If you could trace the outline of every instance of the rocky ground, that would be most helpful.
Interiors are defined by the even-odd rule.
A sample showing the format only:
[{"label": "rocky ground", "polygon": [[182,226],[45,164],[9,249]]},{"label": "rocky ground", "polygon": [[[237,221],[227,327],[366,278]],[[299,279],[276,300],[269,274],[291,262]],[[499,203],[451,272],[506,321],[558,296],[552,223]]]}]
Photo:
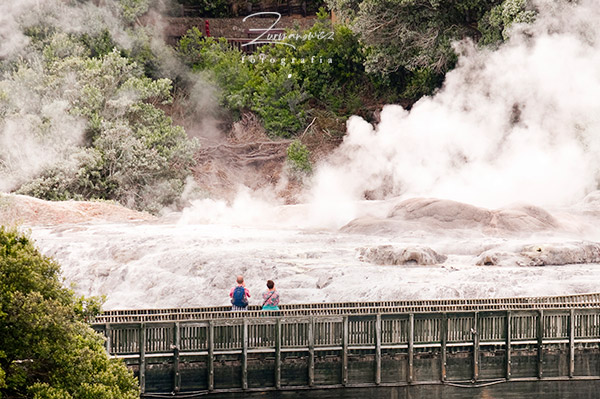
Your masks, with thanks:
[{"label": "rocky ground", "polygon": [[104,201],[72,201],[50,202],[22,195],[0,194],[0,224],[5,226],[16,225],[38,226],[98,222],[149,221],[156,218],[148,213],[134,211],[112,202]]},{"label": "rocky ground", "polygon": [[0,223],[17,224],[29,231],[39,250],[60,262],[67,285],[73,285],[78,294],[107,296],[106,309],[175,307],[227,305],[229,288],[237,274],[244,274],[253,295],[261,292],[267,279],[275,280],[285,303],[337,301],[453,298],[532,296],[600,292],[600,250],[596,201],[592,199],[568,210],[539,210],[526,208],[489,210],[451,201],[426,199],[392,200],[386,202],[366,201],[357,205],[363,213],[340,229],[320,227],[309,204],[229,208],[225,202],[216,207],[205,200],[184,211],[157,218],[105,202],[48,202],[22,196],[4,195],[0,199]]}]

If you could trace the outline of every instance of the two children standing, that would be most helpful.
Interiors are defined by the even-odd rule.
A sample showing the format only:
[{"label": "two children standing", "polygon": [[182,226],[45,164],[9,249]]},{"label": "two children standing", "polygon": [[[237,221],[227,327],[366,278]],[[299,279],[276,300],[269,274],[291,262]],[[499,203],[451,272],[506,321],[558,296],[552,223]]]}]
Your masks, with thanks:
[{"label": "two children standing", "polygon": [[[248,298],[250,298],[250,292],[245,286],[244,278],[241,275],[236,278],[237,285],[232,288],[230,292],[232,307],[232,311],[236,311],[247,310],[248,302]],[[268,290],[262,293],[263,302],[262,307],[263,310],[279,310],[278,303],[279,305],[279,293],[276,291],[274,282],[271,280],[267,280],[267,286]]]}]

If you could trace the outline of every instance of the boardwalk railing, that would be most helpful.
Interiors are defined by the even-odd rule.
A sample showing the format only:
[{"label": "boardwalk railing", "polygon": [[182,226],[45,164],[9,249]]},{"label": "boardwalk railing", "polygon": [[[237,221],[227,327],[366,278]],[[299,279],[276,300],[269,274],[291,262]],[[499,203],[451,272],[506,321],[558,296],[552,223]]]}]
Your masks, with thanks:
[{"label": "boardwalk railing", "polygon": [[[260,311],[260,305],[250,305],[247,312],[242,313],[247,317],[274,316],[295,316],[328,315],[387,313],[432,312],[474,311],[496,310],[543,309],[566,309],[574,307],[581,308],[600,306],[600,293],[561,296],[531,297],[469,299],[410,300],[398,301],[348,302],[301,304],[288,304],[280,305],[281,310],[277,312],[268,312]],[[214,319],[238,316],[232,313],[229,306],[213,306],[215,307],[126,310],[116,310],[106,311],[96,318],[96,324],[150,321],[173,321]]]},{"label": "boardwalk railing", "polygon": [[530,305],[530,309],[442,312],[417,312],[294,316],[286,315],[254,317],[253,312],[242,313],[246,316],[200,320],[94,324],[95,328],[105,334],[107,352],[124,359],[138,375],[143,395],[155,393],[232,392],[339,387],[397,386],[420,383],[475,383],[485,381],[547,379],[600,379],[600,304],[593,307],[543,308]]}]

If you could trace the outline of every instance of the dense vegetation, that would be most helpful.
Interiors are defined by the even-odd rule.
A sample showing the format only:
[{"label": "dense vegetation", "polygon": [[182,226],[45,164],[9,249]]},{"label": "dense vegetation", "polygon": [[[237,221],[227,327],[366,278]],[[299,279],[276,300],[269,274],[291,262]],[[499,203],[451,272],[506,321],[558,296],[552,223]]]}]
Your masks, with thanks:
[{"label": "dense vegetation", "polygon": [[0,397],[46,399],[133,399],[139,397],[137,382],[121,361],[109,359],[103,346],[103,338],[86,323],[86,319],[99,311],[99,302],[94,299],[77,298],[70,290],[63,288],[58,264],[38,252],[28,238],[14,230],[0,226]]},{"label": "dense vegetation", "polygon": [[[454,41],[468,38],[484,45],[496,45],[506,38],[512,23],[530,21],[536,16],[526,0],[463,0],[459,1],[401,0],[328,0],[328,5],[336,14],[339,23],[331,25],[328,13],[322,8],[319,21],[306,32],[289,31],[280,44],[261,47],[258,52],[250,56],[228,46],[226,42],[204,37],[198,29],[192,29],[179,43],[179,52],[184,61],[194,70],[219,86],[221,90],[219,101],[234,117],[246,109],[259,114],[268,133],[275,137],[294,137],[316,118],[315,128],[338,134],[343,132],[345,119],[354,113],[372,119],[373,111],[383,104],[393,102],[409,105],[424,95],[430,94],[442,84],[445,73],[454,67],[457,57],[452,45]],[[321,32],[333,32],[332,36],[325,39],[315,39]],[[297,38],[312,35],[308,41]]]},{"label": "dense vegetation", "polygon": [[[185,62],[194,70],[221,88],[219,102],[231,111],[234,118],[247,109],[260,116],[267,132],[273,137],[292,137],[301,132],[314,119],[316,128],[341,137],[343,133],[345,120],[349,115],[358,114],[370,118],[373,107],[366,105],[375,101],[376,95],[398,98],[398,90],[385,82],[365,73],[364,62],[365,56],[357,35],[344,25],[332,26],[326,18],[327,14],[323,12],[322,17],[312,28],[303,32],[290,32],[283,42],[295,46],[283,45],[263,46],[255,53],[249,55],[229,46],[224,39],[204,38],[198,29],[191,30],[179,43],[179,52]],[[328,39],[302,39],[306,36],[316,37],[324,33],[331,35]]]},{"label": "dense vegetation", "polygon": [[[322,6],[324,6],[324,0],[293,0],[289,1],[273,0],[176,0],[178,4],[188,7],[187,13],[193,16],[199,16],[205,18],[217,18],[230,17],[242,15],[248,15],[252,13],[268,10],[272,11],[276,9],[287,12],[289,6],[299,6],[305,12],[309,14],[316,12]],[[182,10],[172,6],[172,10],[173,15],[180,15]]]},{"label": "dense vegetation", "polygon": [[452,68],[456,60],[456,55],[452,47],[452,42],[468,38],[485,45],[496,44],[508,36],[508,30],[513,23],[531,22],[536,14],[528,0],[349,0],[327,0],[328,5],[348,24],[360,35],[362,42],[368,50],[366,64],[367,70],[388,74],[400,71],[412,73],[425,70],[433,74],[442,74]]},{"label": "dense vegetation", "polygon": [[[29,139],[46,149],[45,155],[57,161],[48,164],[31,180],[21,185],[17,192],[51,200],[80,199],[96,199],[115,200],[132,208],[156,212],[174,201],[183,190],[185,180],[194,164],[193,155],[197,145],[158,107],[172,101],[172,83],[170,79],[157,76],[156,57],[150,48],[150,39],[142,27],[136,28],[132,21],[147,11],[149,2],[140,0],[120,0],[120,6],[110,16],[119,18],[119,23],[126,27],[119,34],[125,35],[130,49],[119,46],[109,31],[108,20],[106,28],[90,32],[77,33],[67,32],[67,27],[54,22],[51,16],[25,28],[29,44],[26,49],[28,57],[9,57],[0,64],[5,76],[0,82],[0,124],[7,128],[13,126],[17,133],[12,141]],[[12,156],[8,146],[0,151],[0,172],[9,173],[29,167],[19,162],[19,154]],[[91,8],[100,19],[102,10]],[[14,142],[10,146],[18,147],[20,143]]]},{"label": "dense vegetation", "polygon": [[[0,173],[9,175],[31,164],[38,165],[34,173],[14,179],[12,190],[50,200],[79,199],[114,200],[132,208],[156,212],[175,201],[181,193],[195,163],[194,154],[198,146],[163,110],[173,101],[173,93],[190,91],[192,82],[199,78],[217,89],[205,91],[209,97],[215,92],[226,122],[232,123],[245,112],[256,113],[269,136],[295,139],[304,132],[338,140],[344,135],[346,118],[354,114],[376,121],[376,112],[383,104],[393,102],[408,106],[424,95],[430,94],[443,83],[445,73],[453,68],[457,58],[452,42],[468,38],[484,46],[495,46],[508,37],[512,23],[533,21],[535,11],[527,0],[327,0],[338,21],[332,25],[328,10],[320,9],[317,23],[307,31],[289,30],[279,44],[263,46],[251,55],[231,47],[224,39],[207,38],[197,29],[190,30],[175,49],[156,45],[156,41],[140,20],[153,4],[153,0],[115,0],[98,9],[92,1],[48,2],[67,11],[80,8],[90,15],[97,25],[94,29],[70,29],[56,14],[21,27],[29,43],[24,52],[0,59],[0,127],[6,131],[16,131],[11,140],[0,136],[4,145],[0,149]],[[54,162],[46,162],[10,152],[15,140],[36,142]],[[310,149],[300,141],[288,150],[289,162],[299,171],[310,172]],[[181,1],[204,7],[206,15],[231,16],[232,1]]]},{"label": "dense vegetation", "polygon": [[[90,145],[73,152],[69,161],[55,165],[44,171],[40,177],[22,186],[18,192],[52,200],[100,198],[116,200],[138,209],[157,210],[173,201],[181,190],[186,175],[193,160],[193,145],[189,143],[182,128],[173,125],[170,119],[154,104],[170,100],[170,82],[166,79],[153,80],[145,76],[136,64],[115,51],[95,57],[82,56],[83,48],[67,38],[54,36],[46,47],[43,59],[45,67],[38,72],[44,84],[35,90],[52,90],[45,84],[60,85],[60,79],[75,79],[79,91],[67,93],[71,114],[83,117],[87,121],[86,134]],[[14,73],[10,79],[18,79],[29,72],[22,70],[29,67],[22,65]],[[61,57],[54,56],[56,46],[60,46]]]}]

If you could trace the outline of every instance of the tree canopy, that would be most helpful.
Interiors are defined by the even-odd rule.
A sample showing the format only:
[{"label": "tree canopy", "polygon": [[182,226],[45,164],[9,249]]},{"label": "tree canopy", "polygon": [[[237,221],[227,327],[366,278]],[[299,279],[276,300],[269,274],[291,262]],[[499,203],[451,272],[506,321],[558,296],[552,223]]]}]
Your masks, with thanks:
[{"label": "tree canopy", "polygon": [[13,229],[0,227],[0,343],[0,397],[47,399],[136,399],[139,394],[136,380],[121,361],[109,358],[103,347],[103,338],[86,323],[85,319],[99,310],[98,300],[79,298],[62,285],[59,265],[51,259],[40,254],[36,249],[29,238]]},{"label": "tree canopy", "polygon": [[[132,22],[148,10],[150,0],[119,0],[96,8],[91,1],[73,2],[50,1],[44,5],[50,15],[44,16],[37,7],[28,18],[14,16],[25,38],[24,57],[18,51],[0,60],[0,143],[0,173],[7,177],[0,184],[0,188],[49,200],[88,199],[114,200],[131,208],[156,212],[171,204],[179,197],[195,163],[193,155],[198,146],[197,140],[189,139],[181,126],[176,126],[164,110],[172,101],[172,80],[158,75],[158,61],[151,44],[151,36],[144,26]],[[61,13],[74,15],[79,25],[91,25],[75,32],[61,17]],[[164,45],[160,50],[169,54],[169,49]]]},{"label": "tree canopy", "polygon": [[329,7],[338,13],[343,21],[352,25],[355,31],[360,34],[362,40],[370,49],[367,65],[368,70],[386,73],[395,72],[402,68],[412,71],[424,68],[430,69],[437,73],[443,73],[453,66],[456,57],[451,46],[453,41],[469,38],[478,41],[485,36],[486,45],[495,40],[500,40],[508,34],[506,30],[513,22],[531,22],[534,12],[528,0],[361,0],[328,0]]},{"label": "tree canopy", "polygon": [[535,10],[528,0],[326,0],[329,6],[343,23],[348,23],[358,35],[366,50],[365,67],[367,71],[384,75],[402,74],[407,76],[407,87],[404,95],[415,100],[441,84],[444,74],[454,66],[457,56],[452,45],[454,41],[470,39],[482,45],[495,45],[508,37],[510,28],[514,23],[531,22],[535,17]]}]

